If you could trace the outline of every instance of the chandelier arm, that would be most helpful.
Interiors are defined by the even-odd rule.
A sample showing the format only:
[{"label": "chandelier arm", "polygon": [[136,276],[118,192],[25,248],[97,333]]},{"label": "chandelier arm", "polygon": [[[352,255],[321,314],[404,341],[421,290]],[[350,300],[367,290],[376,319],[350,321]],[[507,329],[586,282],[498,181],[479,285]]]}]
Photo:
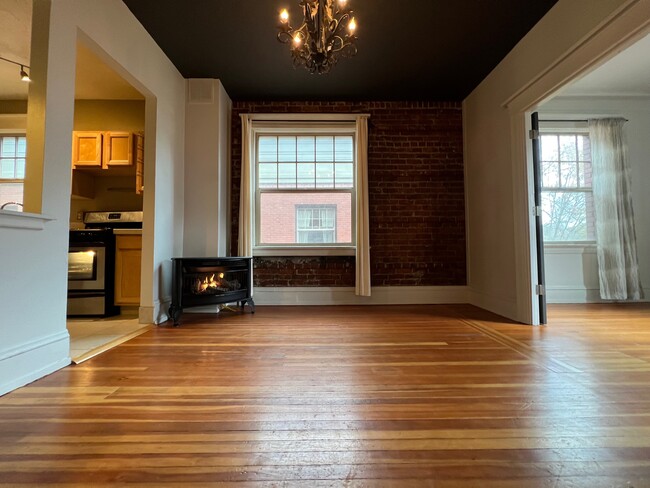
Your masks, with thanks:
[{"label": "chandelier arm", "polygon": [[290,45],[290,50],[294,66],[302,65],[311,73],[323,74],[328,72],[337,64],[339,56],[347,57],[354,56],[357,52],[356,42],[357,38],[353,32],[344,32],[353,18],[351,10],[337,8],[334,0],[299,0],[304,16],[304,22],[298,29],[294,29],[285,21],[280,26],[280,31],[277,35],[278,41]]}]

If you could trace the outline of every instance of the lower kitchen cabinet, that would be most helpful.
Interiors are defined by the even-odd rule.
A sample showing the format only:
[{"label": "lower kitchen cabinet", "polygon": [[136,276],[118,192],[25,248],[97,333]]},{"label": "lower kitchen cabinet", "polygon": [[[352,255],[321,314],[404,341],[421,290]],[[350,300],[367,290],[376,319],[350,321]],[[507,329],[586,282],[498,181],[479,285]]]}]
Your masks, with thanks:
[{"label": "lower kitchen cabinet", "polygon": [[140,305],[141,266],[142,248],[142,235],[116,235],[116,242],[115,284],[115,305]]}]

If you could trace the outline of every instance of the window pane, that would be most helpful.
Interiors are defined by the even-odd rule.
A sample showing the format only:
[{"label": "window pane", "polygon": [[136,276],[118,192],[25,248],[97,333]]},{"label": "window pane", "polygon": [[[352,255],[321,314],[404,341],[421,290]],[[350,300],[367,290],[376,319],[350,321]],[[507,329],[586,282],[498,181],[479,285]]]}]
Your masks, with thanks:
[{"label": "window pane", "polygon": [[555,188],[559,186],[559,168],[558,163],[554,162],[541,162],[542,180],[542,187],[548,187]]},{"label": "window pane", "polygon": [[315,188],[315,163],[298,163],[297,172],[297,179],[298,181],[297,186],[300,188]]},{"label": "window pane", "polygon": [[17,157],[24,158],[26,155],[26,137],[19,137],[17,142],[16,155]]},{"label": "window pane", "polygon": [[[0,206],[8,202],[16,202],[22,204],[23,202],[23,183],[4,183],[0,182]],[[8,205],[3,209],[7,210],[22,211],[22,207],[19,205]]]},{"label": "window pane", "polygon": [[576,137],[573,135],[559,135],[560,151],[560,161],[577,161],[577,156]]},{"label": "window pane", "polygon": [[277,188],[277,163],[261,163],[258,165],[259,171],[259,184],[260,188]]},{"label": "window pane", "polygon": [[335,184],[336,188],[352,188],[354,183],[353,172],[353,163],[336,163],[335,166]]},{"label": "window pane", "polygon": [[258,142],[258,154],[259,162],[277,162],[277,137],[273,136],[260,136]]},{"label": "window pane", "polygon": [[582,192],[560,191],[556,192],[542,192],[542,214],[544,241],[573,241],[592,240],[594,235],[593,198],[590,193]]},{"label": "window pane", "polygon": [[578,159],[581,161],[591,161],[590,140],[588,136],[584,135],[579,135],[577,143],[578,143]]},{"label": "window pane", "polygon": [[296,137],[290,136],[282,136],[278,138],[278,161],[285,162],[296,162]]},{"label": "window pane", "polygon": [[20,179],[24,179],[25,175],[25,159],[17,159],[16,162],[16,178]]},{"label": "window pane", "polygon": [[316,163],[316,186],[319,188],[334,188],[334,163]]},{"label": "window pane", "polygon": [[576,188],[578,185],[577,163],[560,163],[561,179],[561,186],[565,188]]},{"label": "window pane", "polygon": [[260,196],[260,234],[259,243],[269,245],[275,244],[318,243],[335,243],[352,244],[352,201],[350,193],[333,193],[288,191],[280,193],[276,192],[268,193],[262,192]]},{"label": "window pane", "polygon": [[13,159],[2,159],[0,162],[0,178],[8,178],[12,179],[15,178],[15,163]]},{"label": "window pane", "polygon": [[579,186],[583,188],[592,188],[592,167],[591,163],[578,163],[579,177]]},{"label": "window pane", "polygon": [[16,149],[16,137],[2,137],[2,146],[0,154],[1,157],[15,157]]},{"label": "window pane", "polygon": [[317,136],[316,139],[316,161],[330,162],[334,161],[334,136]]},{"label": "window pane", "polygon": [[340,162],[353,162],[353,140],[352,136],[335,136],[335,161]]},{"label": "window pane", "polygon": [[299,136],[297,139],[297,160],[300,162],[315,162],[315,136]]},{"label": "window pane", "polygon": [[553,135],[541,135],[541,161],[559,161],[558,149],[558,145],[557,136]]},{"label": "window pane", "polygon": [[296,187],[296,163],[279,163],[278,166],[278,188]]}]

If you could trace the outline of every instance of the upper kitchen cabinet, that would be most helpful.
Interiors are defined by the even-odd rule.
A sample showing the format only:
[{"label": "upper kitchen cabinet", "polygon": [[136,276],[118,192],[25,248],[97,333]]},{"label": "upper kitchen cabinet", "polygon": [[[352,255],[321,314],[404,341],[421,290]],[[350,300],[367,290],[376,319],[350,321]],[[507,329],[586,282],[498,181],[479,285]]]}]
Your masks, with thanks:
[{"label": "upper kitchen cabinet", "polygon": [[142,132],[114,131],[73,131],[73,140],[72,168],[95,177],[102,176],[135,176],[135,194],[141,194],[144,188],[144,136]]},{"label": "upper kitchen cabinet", "polygon": [[144,137],[142,133],[135,133],[134,136],[135,158],[136,172],[136,193],[141,194],[144,189]]},{"label": "upper kitchen cabinet", "polygon": [[102,154],[103,152],[102,139],[103,141],[102,132],[96,131],[73,131],[73,144],[72,165],[73,169],[80,167],[93,167],[97,168],[102,167]]},{"label": "upper kitchen cabinet", "polygon": [[104,132],[103,137],[103,155],[102,168],[108,168],[118,166],[130,166],[134,164],[133,155],[133,133],[129,132],[114,132]]},{"label": "upper kitchen cabinet", "polygon": [[110,169],[116,167],[133,166],[137,161],[136,156],[143,160],[143,137],[141,133],[108,131],[73,131],[73,144],[72,165],[73,169],[94,168]]}]

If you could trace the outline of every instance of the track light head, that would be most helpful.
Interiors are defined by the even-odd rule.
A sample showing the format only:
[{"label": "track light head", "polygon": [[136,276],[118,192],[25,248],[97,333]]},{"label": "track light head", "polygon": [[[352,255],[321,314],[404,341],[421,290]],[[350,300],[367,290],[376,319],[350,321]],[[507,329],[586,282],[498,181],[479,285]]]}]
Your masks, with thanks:
[{"label": "track light head", "polygon": [[25,70],[23,65],[21,65],[20,68],[20,72],[21,80],[26,82],[30,82],[31,80],[28,74]]}]

